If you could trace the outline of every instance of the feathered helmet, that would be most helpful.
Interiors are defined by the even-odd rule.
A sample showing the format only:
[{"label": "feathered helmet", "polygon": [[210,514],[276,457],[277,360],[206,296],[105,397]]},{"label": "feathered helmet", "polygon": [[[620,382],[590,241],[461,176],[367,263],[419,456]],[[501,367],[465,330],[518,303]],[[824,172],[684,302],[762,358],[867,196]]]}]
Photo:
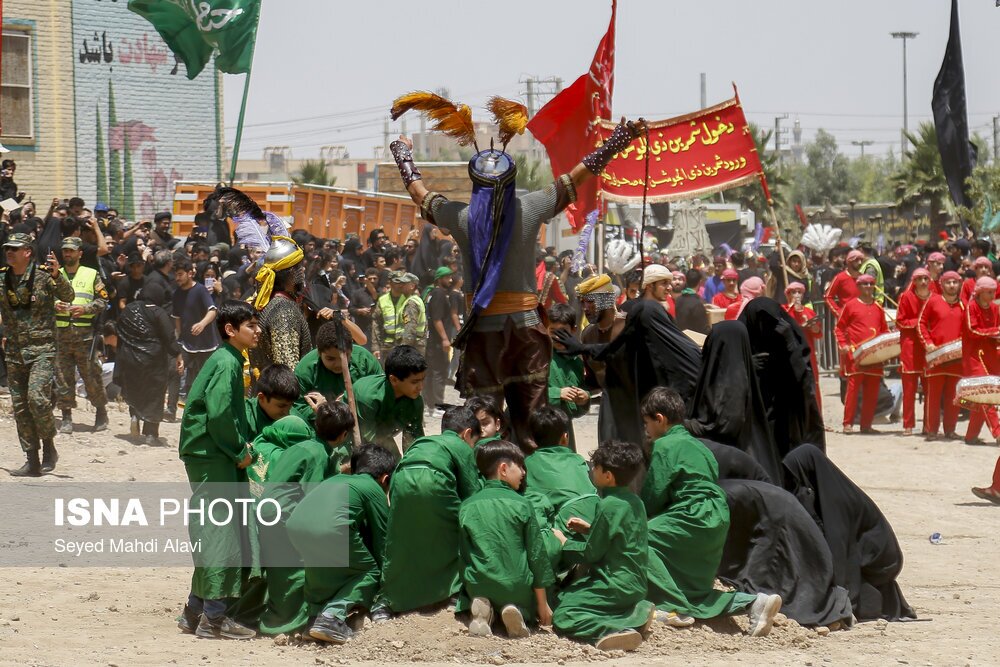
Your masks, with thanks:
[{"label": "feathered helmet", "polygon": [[[238,189],[220,185],[204,200],[204,209],[213,213],[216,218],[224,219],[230,216],[236,225],[235,230],[237,244],[267,250],[271,247],[273,238],[288,236],[288,228],[278,216],[269,211],[263,211],[253,199]],[[266,222],[268,229],[266,233],[260,227],[261,222]]]},{"label": "feathered helmet", "polygon": [[458,105],[447,99],[430,92],[417,91],[403,95],[395,100],[390,111],[392,120],[396,120],[409,110],[416,110],[433,122],[431,129],[456,139],[460,146],[473,145],[477,153],[470,162],[470,175],[495,180],[501,178],[514,168],[514,160],[506,151],[506,147],[515,135],[523,134],[528,121],[527,109],[523,104],[496,96],[488,100],[487,107],[499,129],[500,150],[495,149],[492,137],[489,149],[481,151],[475,139],[475,130],[470,106],[464,104]]}]

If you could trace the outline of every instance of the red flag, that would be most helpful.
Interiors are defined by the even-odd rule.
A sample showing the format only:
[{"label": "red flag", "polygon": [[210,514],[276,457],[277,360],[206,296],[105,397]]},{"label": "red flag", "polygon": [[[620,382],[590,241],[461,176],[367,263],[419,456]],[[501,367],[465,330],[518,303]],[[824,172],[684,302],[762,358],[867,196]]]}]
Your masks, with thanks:
[{"label": "red flag", "polygon": [[[589,71],[549,101],[529,122],[527,127],[536,139],[546,147],[554,178],[567,173],[588,153],[600,143],[597,126],[599,119],[610,120],[614,78],[614,57],[616,2],[613,0],[611,17],[608,30],[599,44]],[[572,227],[576,232],[584,225],[586,215],[597,207],[598,179],[593,178],[577,190],[577,201],[565,210]]]}]

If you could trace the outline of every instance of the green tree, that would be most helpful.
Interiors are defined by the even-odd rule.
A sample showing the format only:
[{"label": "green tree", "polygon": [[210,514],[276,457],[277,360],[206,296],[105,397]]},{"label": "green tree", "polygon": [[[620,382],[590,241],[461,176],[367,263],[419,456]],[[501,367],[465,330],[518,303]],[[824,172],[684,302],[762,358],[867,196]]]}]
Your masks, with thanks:
[{"label": "green tree", "polygon": [[547,160],[534,160],[525,155],[515,155],[515,164],[517,169],[516,182],[516,187],[530,191],[540,190],[548,186],[553,181],[551,171]]},{"label": "green tree", "polygon": [[[121,160],[120,150],[110,149],[109,172],[110,176],[109,183],[109,206],[120,209],[123,207],[123,186]],[[109,80],[108,86],[109,96],[109,144],[110,142],[110,134],[117,125],[117,118],[113,83]]]},{"label": "green tree", "polygon": [[827,198],[833,203],[843,203],[850,199],[851,188],[850,160],[839,151],[835,137],[824,129],[819,129],[814,140],[806,145],[804,150],[806,161],[797,172],[796,189],[796,203],[811,204],[822,204]]},{"label": "green tree", "polygon": [[849,160],[848,167],[849,177],[847,194],[848,200],[853,199],[859,202],[871,203],[878,202],[889,202],[895,200],[895,185],[892,175],[899,169],[899,162],[894,153],[890,152],[886,157],[867,155]]},{"label": "green tree", "polygon": [[132,161],[127,128],[123,126],[122,130],[123,142],[123,187],[122,214],[126,220],[135,220],[134,174],[133,173]]},{"label": "green tree", "polygon": [[944,228],[949,215],[954,209],[942,167],[935,126],[930,122],[922,122],[916,133],[907,133],[907,138],[910,145],[899,168],[893,175],[897,205],[908,206],[924,203],[928,204],[931,215],[931,233],[936,233]]},{"label": "green tree", "polygon": [[107,157],[105,153],[105,149],[103,133],[103,128],[101,122],[100,106],[98,103],[96,110],[96,195],[97,201],[108,203],[109,197],[107,171]]},{"label": "green tree", "polygon": [[[763,129],[752,121],[748,126],[754,141],[761,164],[777,211],[784,213],[787,206],[788,183],[777,153],[768,148],[774,131]],[[757,181],[725,191],[726,201],[739,201],[744,208],[753,211],[758,220],[766,223],[769,219],[768,208],[761,185]]]},{"label": "green tree", "polygon": [[336,181],[336,177],[328,174],[326,162],[322,160],[307,160],[301,166],[298,172],[291,176],[293,182],[300,185],[310,185],[333,186]]}]

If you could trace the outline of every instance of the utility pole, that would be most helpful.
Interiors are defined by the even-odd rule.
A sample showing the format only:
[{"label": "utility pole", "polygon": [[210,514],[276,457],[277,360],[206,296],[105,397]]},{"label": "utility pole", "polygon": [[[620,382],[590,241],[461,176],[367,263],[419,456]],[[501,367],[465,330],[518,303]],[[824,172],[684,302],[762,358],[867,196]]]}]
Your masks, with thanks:
[{"label": "utility pole", "polygon": [[1000,138],[1000,120],[1000,115],[995,115],[993,118],[993,148],[994,160],[995,162],[1000,161],[1000,145],[998,145],[998,138]]},{"label": "utility pole", "polygon": [[543,79],[536,77],[527,77],[518,82],[523,83],[527,86],[521,94],[525,95],[529,118],[534,116],[537,111],[547,102],[547,98],[553,97],[561,91],[563,82],[562,78],[554,77]]},{"label": "utility pole", "polygon": [[903,49],[903,129],[901,137],[901,158],[905,153],[907,145],[908,121],[907,90],[907,68],[906,45],[908,39],[915,39],[919,33],[913,32],[892,32],[891,37],[898,39],[902,39]]},{"label": "utility pole", "polygon": [[383,148],[384,154],[389,154],[389,138],[390,134],[389,129],[389,120],[388,118],[384,120],[383,133]]},{"label": "utility pole", "polygon": [[707,107],[707,74],[703,72],[700,75],[700,108],[703,109]]},{"label": "utility pole", "polygon": [[779,161],[783,161],[780,153],[781,135],[783,131],[780,126],[781,121],[788,118],[788,114],[786,113],[775,117],[774,139],[775,143],[775,152],[778,157]]},{"label": "utility pole", "polygon": [[858,141],[856,140],[851,142],[852,145],[859,146],[861,150],[861,157],[864,158],[865,154],[865,148],[866,146],[874,144],[874,141],[870,140],[862,140]]}]

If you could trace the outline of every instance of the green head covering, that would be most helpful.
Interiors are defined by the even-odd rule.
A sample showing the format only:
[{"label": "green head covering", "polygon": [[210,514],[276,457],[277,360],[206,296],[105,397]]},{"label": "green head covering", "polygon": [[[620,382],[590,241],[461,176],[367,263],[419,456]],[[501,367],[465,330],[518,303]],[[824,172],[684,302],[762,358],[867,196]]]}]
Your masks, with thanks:
[{"label": "green head covering", "polygon": [[261,434],[257,439],[283,449],[307,440],[311,440],[315,438],[314,430],[300,417],[293,415],[289,415],[264,428]]}]

